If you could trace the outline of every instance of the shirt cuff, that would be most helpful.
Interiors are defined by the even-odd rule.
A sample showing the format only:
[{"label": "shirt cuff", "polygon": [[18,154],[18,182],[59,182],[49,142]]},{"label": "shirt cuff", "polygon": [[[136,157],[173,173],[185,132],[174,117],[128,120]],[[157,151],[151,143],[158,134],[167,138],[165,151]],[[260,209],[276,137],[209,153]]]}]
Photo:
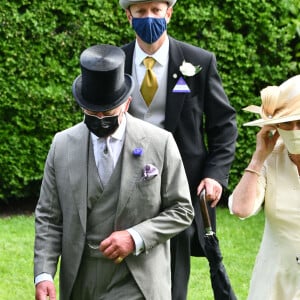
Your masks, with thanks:
[{"label": "shirt cuff", "polygon": [[41,282],[44,281],[49,281],[53,282],[53,279],[51,275],[47,273],[43,273],[39,274],[39,275],[35,277],[35,285],[36,285]]},{"label": "shirt cuff", "polygon": [[144,242],[142,238],[138,232],[131,228],[130,228],[126,230],[129,232],[133,239],[135,244],[135,249],[133,253],[136,256],[143,252],[145,247]]}]

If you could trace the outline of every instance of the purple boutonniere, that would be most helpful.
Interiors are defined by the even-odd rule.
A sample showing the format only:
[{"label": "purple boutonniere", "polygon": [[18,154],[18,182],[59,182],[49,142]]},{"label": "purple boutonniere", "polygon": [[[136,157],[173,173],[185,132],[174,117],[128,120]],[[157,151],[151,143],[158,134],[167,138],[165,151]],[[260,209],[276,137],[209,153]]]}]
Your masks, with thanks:
[{"label": "purple boutonniere", "polygon": [[138,157],[142,155],[143,151],[143,149],[141,148],[135,148],[132,152],[133,156]]}]

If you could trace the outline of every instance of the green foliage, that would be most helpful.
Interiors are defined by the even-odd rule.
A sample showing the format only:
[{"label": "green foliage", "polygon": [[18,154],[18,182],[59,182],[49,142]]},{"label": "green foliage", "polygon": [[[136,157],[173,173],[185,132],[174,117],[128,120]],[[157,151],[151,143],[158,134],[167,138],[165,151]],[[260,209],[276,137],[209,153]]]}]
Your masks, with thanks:
[{"label": "green foliage", "polygon": [[[43,1],[31,0],[17,0],[3,2],[0,7],[0,37],[1,41],[0,56],[0,116],[1,120],[0,133],[1,140],[0,149],[0,200],[36,196],[42,175],[44,163],[53,135],[58,131],[71,126],[82,119],[80,110],[74,101],[71,91],[72,82],[80,72],[79,63],[79,55],[87,47],[100,43],[123,45],[134,38],[133,30],[129,25],[125,14],[116,0],[47,0]],[[299,73],[300,39],[299,0],[264,0],[218,1],[178,0],[169,27],[169,33],[176,38],[210,50],[216,54],[223,83],[232,104],[237,109],[240,135],[238,142],[237,153],[231,174],[231,187],[237,182],[241,172],[250,156],[254,145],[254,129],[244,129],[240,125],[254,116],[242,113],[241,108],[251,103],[259,104],[259,91],[268,84],[279,84],[290,76]]]},{"label": "green foliage", "polygon": [[[252,271],[257,253],[260,245],[264,224],[264,212],[262,211],[257,215],[242,221],[235,216],[230,215],[228,208],[217,208],[217,235],[221,252],[223,257],[223,263],[230,280],[231,285],[236,295],[237,299],[242,300],[247,299],[248,292]],[[209,300],[213,299],[213,292],[211,288],[211,283],[209,279],[209,266],[206,258],[201,258],[191,257],[191,272],[189,286],[188,300]]]},{"label": "green foliage", "polygon": [[300,70],[299,58],[300,54],[300,24],[299,15],[300,9],[299,2],[295,0],[266,1],[248,0],[233,1],[235,0],[197,1],[179,1],[175,7],[169,32],[179,39],[184,40],[215,53],[218,61],[218,68],[227,94],[238,115],[238,123],[239,135],[236,156],[231,172],[230,190],[236,185],[254,150],[257,128],[246,128],[241,125],[247,121],[252,120],[259,117],[252,114],[243,112],[242,108],[252,104],[260,105],[260,90],[269,85],[278,85],[289,77],[298,74]]}]

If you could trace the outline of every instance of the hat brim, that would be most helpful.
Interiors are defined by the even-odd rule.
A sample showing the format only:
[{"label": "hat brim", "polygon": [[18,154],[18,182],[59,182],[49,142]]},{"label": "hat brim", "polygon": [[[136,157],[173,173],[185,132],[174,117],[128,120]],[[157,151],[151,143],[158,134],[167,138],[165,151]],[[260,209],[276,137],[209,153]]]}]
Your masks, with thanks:
[{"label": "hat brim", "polygon": [[[75,79],[73,83],[72,88],[73,95],[76,101],[79,105],[81,107],[85,109],[97,112],[103,112],[111,110],[117,107],[126,101],[132,93],[134,86],[134,81],[133,77],[127,74],[125,74],[124,79],[124,86],[125,88],[123,94],[113,101],[112,103],[103,105],[93,104],[89,103],[87,99],[84,99],[84,98],[81,91],[82,91],[82,76],[80,75]],[[111,97],[113,98],[113,94]]]},{"label": "hat brim", "polygon": [[173,7],[175,4],[177,0],[120,0],[119,2],[120,6],[124,9],[128,9],[131,5],[142,3],[153,2],[167,2],[170,7]]},{"label": "hat brim", "polygon": [[285,116],[279,118],[266,120],[267,119],[259,119],[254,121],[248,122],[243,124],[243,126],[261,126],[261,127],[265,125],[274,125],[280,123],[295,121],[300,120],[300,114],[295,114],[297,115]]}]

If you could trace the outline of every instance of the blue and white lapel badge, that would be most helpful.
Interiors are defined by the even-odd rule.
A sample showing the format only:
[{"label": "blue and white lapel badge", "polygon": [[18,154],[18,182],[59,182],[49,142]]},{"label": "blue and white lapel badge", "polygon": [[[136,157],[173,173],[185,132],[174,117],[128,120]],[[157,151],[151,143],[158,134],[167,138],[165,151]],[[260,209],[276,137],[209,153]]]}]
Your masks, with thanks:
[{"label": "blue and white lapel badge", "polygon": [[[182,63],[182,64],[179,68],[180,71],[183,76],[187,77],[191,77],[195,75],[201,71],[202,67],[199,66],[201,65],[195,66],[189,62],[186,62],[184,59]],[[178,80],[174,88],[173,89],[173,93],[189,93],[191,92],[187,84],[183,78],[182,75]],[[173,74],[173,78],[177,78],[177,73]]]},{"label": "blue and white lapel badge", "polygon": [[174,93],[189,93],[191,92],[186,82],[183,78],[184,77],[180,77],[177,82],[175,86],[172,91]]}]

